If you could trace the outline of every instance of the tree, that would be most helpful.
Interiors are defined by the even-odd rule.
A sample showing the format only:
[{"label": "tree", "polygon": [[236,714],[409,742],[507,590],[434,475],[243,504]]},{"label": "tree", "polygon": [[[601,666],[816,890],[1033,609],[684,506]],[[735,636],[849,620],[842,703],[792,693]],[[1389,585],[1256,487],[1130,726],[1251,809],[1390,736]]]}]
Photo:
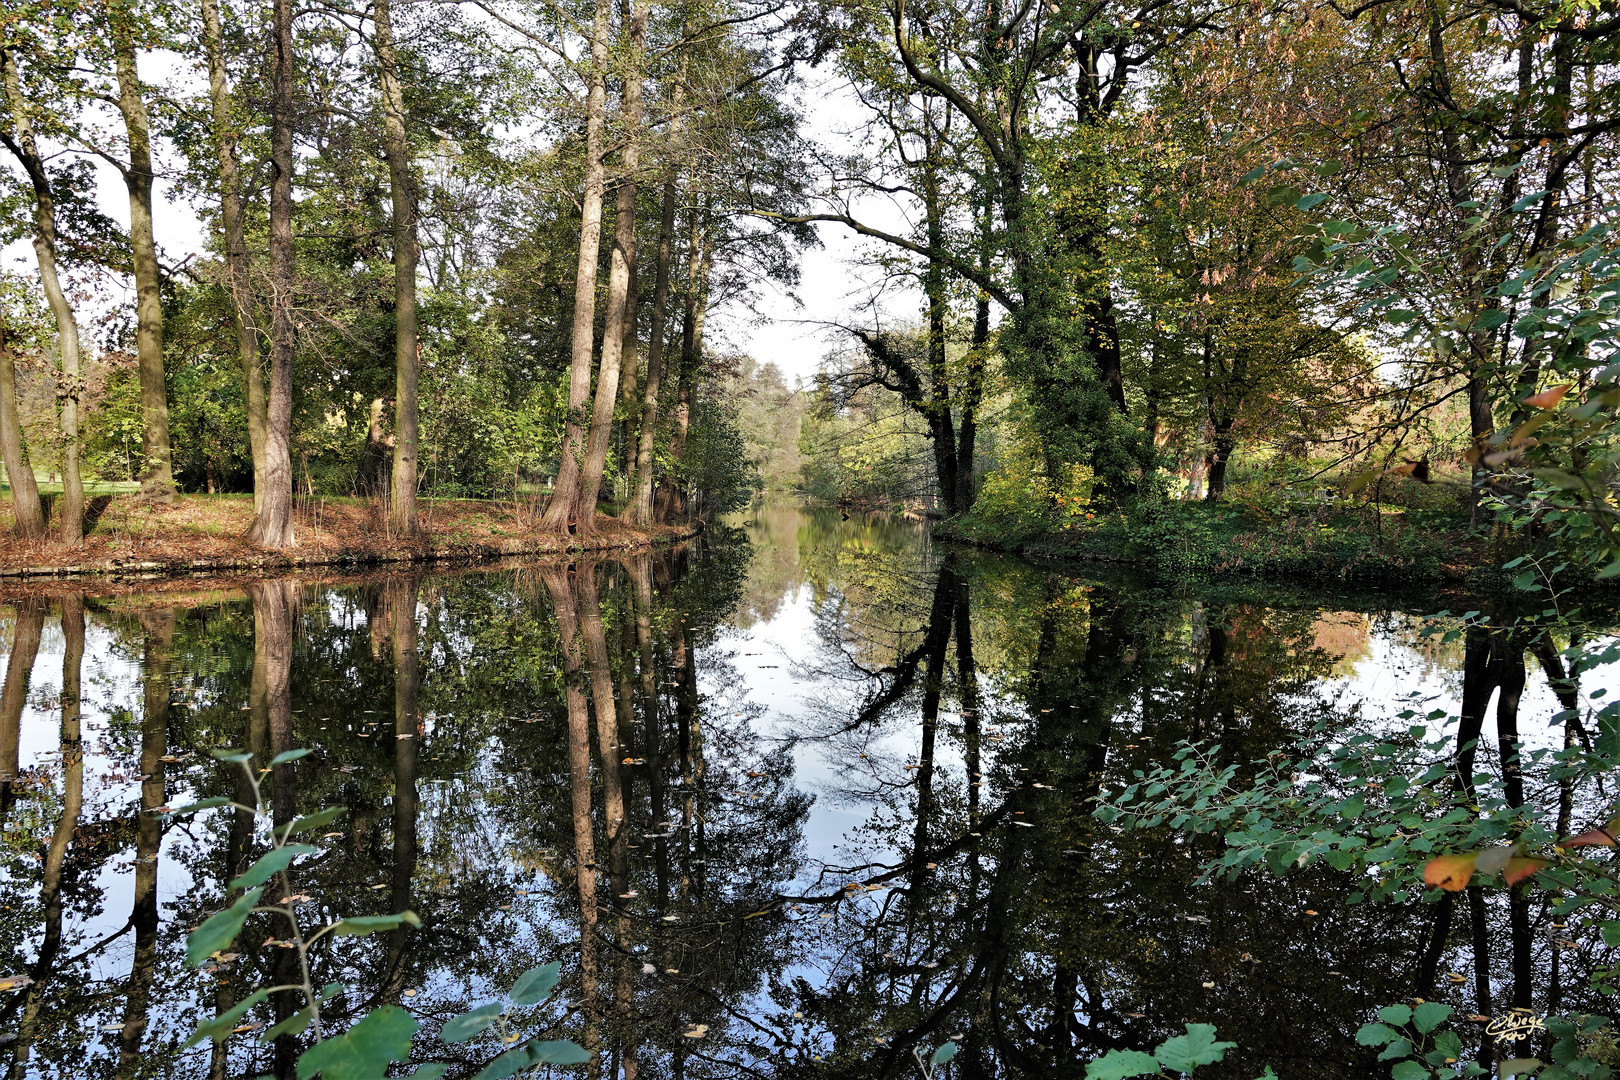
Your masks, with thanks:
[{"label": "tree", "polygon": [[389,524],[397,536],[413,537],[419,532],[416,511],[418,438],[418,391],[417,273],[418,257],[416,185],[407,132],[399,62],[393,26],[391,0],[373,0],[374,38],[384,116],[384,151],[388,161],[393,218],[393,257],[395,272],[395,440],[389,508]]},{"label": "tree", "polygon": [[296,330],[292,314],[294,277],[292,221],[293,125],[293,12],[291,0],[273,0],[272,8],[271,169],[269,218],[270,302],[270,373],[266,413],[264,489],[248,534],[249,541],[267,548],[287,548],[294,544],[291,455],[292,369]]},{"label": "tree", "polygon": [[[0,132],[0,139],[23,166],[33,190],[35,211],[33,244],[42,285],[56,324],[61,370],[58,391],[63,449],[63,493],[59,513],[59,538],[64,545],[77,546],[82,542],[84,497],[79,450],[79,417],[82,392],[81,353],[77,321],[59,276],[56,203],[52,182],[39,151],[28,104],[24,96],[15,51],[0,46],[0,71],[14,132]],[[14,378],[6,377],[11,384],[13,430],[16,424]],[[20,462],[20,439],[14,434],[7,442],[7,461],[11,461],[10,444],[16,440]],[[13,493],[20,490],[13,480]],[[0,387],[0,396],[9,393]]]},{"label": "tree", "polygon": [[143,419],[143,453],[146,468],[142,480],[142,497],[157,503],[170,503],[175,497],[166,387],[164,378],[162,282],[153,223],[153,185],[152,132],[137,68],[137,27],[142,19],[131,0],[114,0],[106,6],[107,29],[112,47],[117,87],[117,106],[124,122],[128,163],[109,158],[122,173],[128,193],[130,210],[130,241],[137,298],[137,337]]}]

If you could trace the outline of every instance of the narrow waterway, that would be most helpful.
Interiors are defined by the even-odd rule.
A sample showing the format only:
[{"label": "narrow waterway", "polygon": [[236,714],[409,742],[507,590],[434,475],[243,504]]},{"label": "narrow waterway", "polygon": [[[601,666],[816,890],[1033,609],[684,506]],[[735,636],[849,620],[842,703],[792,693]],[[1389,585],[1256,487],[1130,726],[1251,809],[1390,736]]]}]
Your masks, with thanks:
[{"label": "narrow waterway", "polygon": [[[1503,986],[1534,964],[1537,1007],[1580,1008],[1588,971],[1610,962],[1601,942],[1568,942],[1538,906],[1527,923],[1491,906],[1435,935],[1435,903],[1347,904],[1366,883],[1317,861],[1292,874],[1195,885],[1199,859],[1220,849],[1171,830],[1121,832],[1091,819],[1094,797],[1169,757],[1182,739],[1218,740],[1233,761],[1258,759],[1324,724],[1343,734],[1405,729],[1402,710],[1456,712],[1475,641],[1423,635],[1424,615],[1467,600],[1235,582],[1176,586],[1069,570],[932,544],[921,524],[767,503],[677,551],[541,566],[257,581],[31,587],[0,600],[0,820],[0,1053],[15,1077],[290,1077],[309,1036],[257,1037],[297,1006],[272,996],[225,1043],[184,1046],[193,1027],[288,974],[296,959],[273,915],[254,916],[231,951],[195,970],[185,964],[186,932],[235,898],[226,884],[265,850],[270,823],[343,806],[288,873],[305,922],[413,910],[422,924],[367,937],[329,937],[312,953],[317,983],[342,982],[329,1023],[392,1002],[419,1018],[416,1061],[450,1061],[449,1077],[470,1077],[502,1050],[493,1038],[446,1047],[437,1027],[539,963],[562,961],[560,994],[521,1018],[524,1035],[575,1039],[599,1050],[591,1075],[633,1077],[920,1076],[914,1053],[956,1041],[955,1076],[1065,1077],[1111,1047],[1149,1047],[1198,1020],[1238,1046],[1210,1076],[1359,1077],[1384,1073],[1354,1035],[1376,1007],[1426,995],[1478,1012],[1474,959],[1483,945],[1488,986]],[[312,750],[264,774],[265,822],[225,807],[175,819],[163,811],[214,795],[252,800],[242,774],[208,753],[223,746],[270,756]],[[1520,730],[1530,747],[1562,745],[1545,721],[1561,708],[1535,656],[1518,648]],[[1505,637],[1481,654],[1500,667],[1515,651]]]}]

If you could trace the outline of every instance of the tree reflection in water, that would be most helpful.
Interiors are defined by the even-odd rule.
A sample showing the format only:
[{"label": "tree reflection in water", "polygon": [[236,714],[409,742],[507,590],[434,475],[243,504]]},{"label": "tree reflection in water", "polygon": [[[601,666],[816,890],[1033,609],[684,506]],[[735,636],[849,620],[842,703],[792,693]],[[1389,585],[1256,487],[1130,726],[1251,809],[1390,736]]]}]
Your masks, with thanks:
[{"label": "tree reflection in water", "polygon": [[[1091,801],[1188,738],[1217,739],[1232,763],[1259,758],[1326,721],[1344,732],[1375,729],[1390,710],[1360,698],[1349,673],[1373,639],[1419,666],[1421,644],[1387,598],[1338,599],[1330,622],[1318,596],[1226,586],[1190,590],[1076,577],[1015,561],[936,549],[910,524],[765,508],[749,540],[725,530],[681,551],[472,572],[256,581],[236,591],[42,589],[11,602],[0,712],[1,944],[18,985],[0,999],[11,1076],[288,1077],[314,1032],[257,1042],[296,1003],[274,999],[225,1044],[182,1049],[190,1028],[295,968],[283,922],[255,916],[232,954],[185,971],[184,933],[233,898],[227,884],[268,842],[239,811],[171,820],[161,808],[216,794],[246,798],[241,779],[208,756],[209,747],[241,746],[259,763],[296,746],[314,753],[274,767],[266,792],[277,823],[328,805],[349,807],[292,873],[312,919],[415,909],[423,925],[365,939],[324,939],[311,957],[319,979],[346,983],[327,1020],[340,1028],[380,1003],[401,1004],[422,1021],[417,1054],[468,1077],[502,1049],[493,1043],[439,1044],[436,1027],[540,962],[564,961],[564,1003],[532,1019],[531,1035],[574,1038],[595,1052],[586,1074],[599,1077],[912,1076],[914,1055],[954,1038],[962,1076],[1078,1076],[1105,1049],[1152,1046],[1188,1021],[1210,1022],[1240,1047],[1214,1075],[1365,1076],[1375,1067],[1353,1034],[1377,1004],[1451,994],[1466,1013],[1507,1004],[1575,1008],[1602,950],[1568,955],[1546,938],[1547,913],[1533,893],[1381,906],[1347,904],[1357,882],[1318,863],[1288,875],[1195,886],[1196,865],[1219,848],[1171,829],[1119,833],[1090,818]],[[1459,657],[1427,656],[1459,682],[1463,732],[1487,738],[1452,763],[1462,786],[1485,758],[1514,777],[1530,710],[1577,693],[1555,650],[1501,631],[1471,631]],[[1555,791],[1566,824],[1581,804],[1577,792]],[[778,629],[787,659],[757,655]]]}]

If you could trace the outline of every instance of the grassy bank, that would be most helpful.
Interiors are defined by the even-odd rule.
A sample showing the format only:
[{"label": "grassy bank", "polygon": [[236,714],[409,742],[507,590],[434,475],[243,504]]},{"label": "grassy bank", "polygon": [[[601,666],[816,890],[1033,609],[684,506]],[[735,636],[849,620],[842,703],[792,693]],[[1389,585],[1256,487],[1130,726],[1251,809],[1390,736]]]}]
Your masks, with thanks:
[{"label": "grassy bank", "polygon": [[1498,555],[1484,538],[1468,531],[1466,515],[1458,512],[1363,506],[1342,508],[1330,505],[1286,514],[1271,514],[1243,506],[1165,501],[1149,503],[1114,513],[1043,519],[991,519],[973,514],[941,523],[934,532],[940,538],[1042,557],[1116,562],[1170,575],[1235,574],[1321,580],[1353,580],[1371,583],[1466,581],[1480,587],[1494,587],[1502,577]]},{"label": "grassy bank", "polygon": [[408,539],[390,535],[382,508],[375,501],[353,498],[324,498],[298,502],[295,521],[298,548],[271,553],[243,541],[252,517],[252,495],[185,495],[166,507],[147,505],[131,495],[117,493],[88,500],[85,544],[67,549],[51,540],[25,543],[11,534],[12,512],[9,497],[0,498],[0,575],[95,573],[183,573],[232,569],[488,558],[516,555],[541,555],[572,550],[624,550],[666,543],[691,534],[690,528],[663,526],[638,531],[599,514],[596,534],[588,539],[537,532],[536,517],[526,503],[461,500],[423,500],[420,504],[421,537]]}]

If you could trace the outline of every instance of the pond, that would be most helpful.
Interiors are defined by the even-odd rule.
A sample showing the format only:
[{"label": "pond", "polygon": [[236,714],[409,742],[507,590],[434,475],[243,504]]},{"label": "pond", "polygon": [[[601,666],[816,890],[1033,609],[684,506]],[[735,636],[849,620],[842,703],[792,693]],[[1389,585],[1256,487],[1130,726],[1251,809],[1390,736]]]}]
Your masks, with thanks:
[{"label": "pond", "polygon": [[1461,598],[1225,581],[1194,586],[1022,561],[932,543],[923,524],[766,503],[679,550],[555,564],[245,580],[13,587],[0,609],[6,672],[0,699],[0,964],[0,1046],[14,1077],[290,1077],[308,1036],[259,1037],[296,1007],[278,995],[249,1011],[228,1041],[185,1046],[195,1026],[297,970],[279,916],[254,915],[231,952],[188,967],[186,932],[237,897],[226,884],[266,849],[270,827],[227,807],[175,818],[164,811],[213,795],[253,801],[244,775],[209,751],[312,752],[267,771],[262,796],[275,823],[340,806],[285,878],[305,923],[413,910],[421,926],[324,940],[310,953],[318,983],[341,982],[326,1016],[338,1026],[384,1002],[407,1008],[421,1023],[415,1058],[469,1077],[503,1049],[493,1035],[448,1047],[436,1037],[444,1020],[497,994],[533,965],[562,961],[559,994],[522,1018],[523,1036],[568,1037],[599,1050],[595,1062],[555,1074],[636,1077],[922,1076],[916,1054],[955,1041],[954,1076],[1068,1077],[1111,1048],[1149,1048],[1196,1020],[1237,1045],[1208,1076],[1356,1077],[1386,1074],[1354,1036],[1380,1005],[1436,996],[1473,1015],[1526,999],[1537,1010],[1593,1008],[1585,974],[1610,962],[1605,947],[1553,922],[1543,901],[1348,902],[1367,882],[1317,860],[1292,873],[1199,883],[1201,865],[1222,842],[1172,829],[1122,830],[1094,820],[1095,797],[1168,760],[1181,740],[1218,740],[1234,761],[1262,758],[1311,732],[1405,731],[1404,710],[1486,713],[1481,693],[1518,709],[1485,717],[1478,769],[1494,769],[1495,724],[1520,719],[1528,746],[1562,745],[1557,657],[1483,630],[1452,641],[1424,633],[1426,613],[1484,605]]}]

